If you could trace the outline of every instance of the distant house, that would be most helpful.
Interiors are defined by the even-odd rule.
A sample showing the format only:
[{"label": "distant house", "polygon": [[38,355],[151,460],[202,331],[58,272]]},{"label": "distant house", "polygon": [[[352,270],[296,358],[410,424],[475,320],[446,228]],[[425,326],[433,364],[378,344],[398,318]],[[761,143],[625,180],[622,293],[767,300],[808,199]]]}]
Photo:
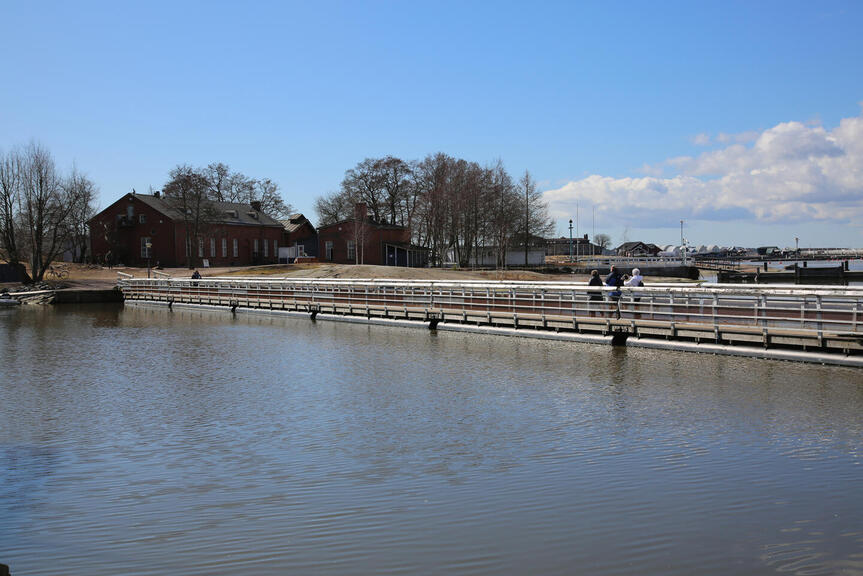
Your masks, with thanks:
[{"label": "distant house", "polygon": [[318,256],[318,232],[312,223],[302,214],[291,214],[288,219],[281,221],[286,231],[285,247],[279,249],[279,263],[293,263],[297,257],[308,257],[313,258]]},{"label": "distant house", "polygon": [[172,202],[159,194],[137,194],[133,192],[123,196],[89,221],[92,253],[96,259],[136,266],[158,263],[163,266],[202,266],[205,259],[210,266],[248,265],[277,262],[279,246],[284,242],[285,230],[281,223],[261,212],[259,203],[246,204],[223,202],[209,202],[207,206],[208,218],[196,237],[188,237],[183,214]]},{"label": "distant house", "polygon": [[653,256],[657,256],[663,249],[653,244],[651,244],[638,241],[636,242],[626,242],[617,247],[615,251],[618,256],[636,257]]},{"label": "distant house", "polygon": [[582,237],[575,237],[571,239],[567,237],[551,238],[545,240],[545,254],[551,256],[564,255],[569,256],[571,246],[573,257],[589,255],[604,255],[604,250],[599,246],[589,241],[587,233]]},{"label": "distant house", "polygon": [[352,264],[384,265],[410,267],[421,267],[426,265],[428,260],[428,250],[411,244],[411,232],[408,227],[378,222],[368,217],[366,204],[356,204],[354,218],[318,227],[318,259],[325,262]]}]

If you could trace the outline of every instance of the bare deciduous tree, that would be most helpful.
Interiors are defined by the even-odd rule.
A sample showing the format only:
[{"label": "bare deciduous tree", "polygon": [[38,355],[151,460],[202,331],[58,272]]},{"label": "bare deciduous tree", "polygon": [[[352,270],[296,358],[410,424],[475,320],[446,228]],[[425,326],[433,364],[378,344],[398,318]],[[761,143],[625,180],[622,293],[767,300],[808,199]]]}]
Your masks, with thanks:
[{"label": "bare deciduous tree", "polygon": [[72,212],[78,203],[80,190],[77,186],[69,186],[57,172],[53,158],[46,148],[34,143],[24,149],[20,157],[21,161],[20,214],[26,242],[32,277],[36,281],[42,280],[48,267],[65,247],[70,234],[69,220]]},{"label": "bare deciduous tree", "polygon": [[412,230],[412,242],[429,249],[429,261],[436,265],[443,265],[452,259],[462,267],[477,261],[481,244],[496,249],[498,266],[505,265],[507,249],[527,237],[545,235],[553,228],[547,208],[530,175],[526,173],[526,188],[516,186],[500,161],[486,169],[473,162],[454,158],[442,153],[434,153],[417,162],[406,162],[390,155],[379,159],[367,158],[345,173],[340,191],[316,199],[315,206],[321,225],[352,220],[356,204],[366,204],[371,221],[407,226]]},{"label": "bare deciduous tree", "polygon": [[73,258],[78,262],[83,262],[92,258],[87,254],[88,240],[90,235],[89,224],[90,219],[96,214],[95,203],[97,190],[95,184],[73,166],[72,172],[66,181],[67,197],[74,199],[74,204],[70,213],[68,224],[69,230],[69,247],[72,252]]},{"label": "bare deciduous tree", "polygon": [[185,246],[188,266],[192,268],[198,256],[198,245],[203,239],[211,224],[217,220],[218,216],[209,197],[210,183],[203,173],[187,165],[178,165],[169,173],[170,179],[163,187],[163,192],[166,200],[180,213],[183,220],[186,235]]},{"label": "bare deciduous tree", "polygon": [[524,245],[524,257],[525,267],[529,264],[528,258],[530,245],[533,237],[542,237],[553,232],[554,224],[548,213],[548,204],[544,200],[529,172],[527,169],[519,182],[520,192],[522,196],[523,210],[523,219],[521,223],[521,234]]},{"label": "bare deciduous tree", "polygon": [[338,191],[329,193],[325,196],[319,197],[315,200],[315,210],[317,214],[319,225],[323,226],[335,223],[349,218],[353,208],[351,203],[351,199],[341,191]]},{"label": "bare deciduous tree", "polygon": [[274,182],[268,178],[263,179],[254,181],[254,195],[253,199],[261,202],[261,211],[270,216],[277,219],[286,219],[294,209],[286,203],[278,192],[279,186]]},{"label": "bare deciduous tree", "polygon": [[0,154],[0,249],[5,260],[11,264],[18,264],[22,258],[18,243],[19,231],[18,208],[20,204],[21,168],[21,159],[18,151],[11,151],[6,154]]},{"label": "bare deciduous tree", "polygon": [[603,251],[607,249],[611,244],[611,237],[607,234],[603,233],[599,233],[594,236],[593,241],[596,245],[600,247]]}]

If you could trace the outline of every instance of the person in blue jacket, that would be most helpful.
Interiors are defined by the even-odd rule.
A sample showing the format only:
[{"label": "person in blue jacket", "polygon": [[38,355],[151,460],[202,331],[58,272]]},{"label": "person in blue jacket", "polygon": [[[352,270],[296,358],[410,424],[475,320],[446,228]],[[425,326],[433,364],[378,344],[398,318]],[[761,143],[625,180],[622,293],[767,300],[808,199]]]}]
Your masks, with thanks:
[{"label": "person in blue jacket", "polygon": [[617,289],[609,293],[609,298],[613,301],[619,301],[622,293],[620,289],[623,285],[623,279],[621,275],[613,265],[612,265],[609,273],[605,280],[605,284],[608,286],[617,288]]}]

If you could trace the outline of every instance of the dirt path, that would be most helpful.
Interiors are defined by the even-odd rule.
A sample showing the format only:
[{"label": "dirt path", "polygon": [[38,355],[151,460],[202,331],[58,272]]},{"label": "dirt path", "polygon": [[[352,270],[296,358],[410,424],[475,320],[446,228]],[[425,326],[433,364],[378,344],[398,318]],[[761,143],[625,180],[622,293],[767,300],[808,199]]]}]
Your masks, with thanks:
[{"label": "dirt path", "polygon": [[[224,276],[266,276],[296,278],[338,278],[351,279],[382,278],[428,280],[490,280],[555,281],[587,281],[587,275],[569,274],[544,274],[539,272],[518,270],[485,271],[456,269],[420,268],[406,268],[385,266],[353,265],[321,263],[238,267],[198,268],[203,277]],[[60,281],[69,288],[88,289],[108,289],[116,285],[119,272],[138,278],[147,278],[147,269],[130,267],[92,268],[79,264],[66,264],[70,276]],[[168,268],[158,271],[176,278],[189,278],[192,272],[185,268]],[[655,282],[671,282],[686,281],[681,279],[653,277],[647,280]],[[153,270],[151,277],[158,277]]]}]

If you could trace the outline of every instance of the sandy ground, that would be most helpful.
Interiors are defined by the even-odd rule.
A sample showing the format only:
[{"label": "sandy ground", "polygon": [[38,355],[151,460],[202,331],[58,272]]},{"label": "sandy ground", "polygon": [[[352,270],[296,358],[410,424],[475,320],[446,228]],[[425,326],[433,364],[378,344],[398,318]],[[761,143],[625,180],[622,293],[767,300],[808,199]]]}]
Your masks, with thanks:
[{"label": "sandy ground", "polygon": [[[220,276],[264,276],[310,278],[341,278],[350,279],[383,278],[429,280],[496,280],[553,281],[587,281],[587,275],[569,274],[549,274],[519,270],[486,270],[419,268],[402,268],[382,266],[311,263],[302,264],[238,267],[200,268],[199,272],[205,277]],[[119,271],[137,278],[147,278],[147,269],[130,267],[92,268],[83,265],[70,263],[66,265],[70,275],[61,282],[73,289],[108,289],[116,285]],[[169,268],[159,271],[173,277],[186,278],[191,276],[191,271],[185,268]],[[657,282],[680,282],[684,279],[654,277],[647,280]],[[0,284],[0,288],[16,286],[12,284]],[[45,278],[51,283],[52,278]]]}]

